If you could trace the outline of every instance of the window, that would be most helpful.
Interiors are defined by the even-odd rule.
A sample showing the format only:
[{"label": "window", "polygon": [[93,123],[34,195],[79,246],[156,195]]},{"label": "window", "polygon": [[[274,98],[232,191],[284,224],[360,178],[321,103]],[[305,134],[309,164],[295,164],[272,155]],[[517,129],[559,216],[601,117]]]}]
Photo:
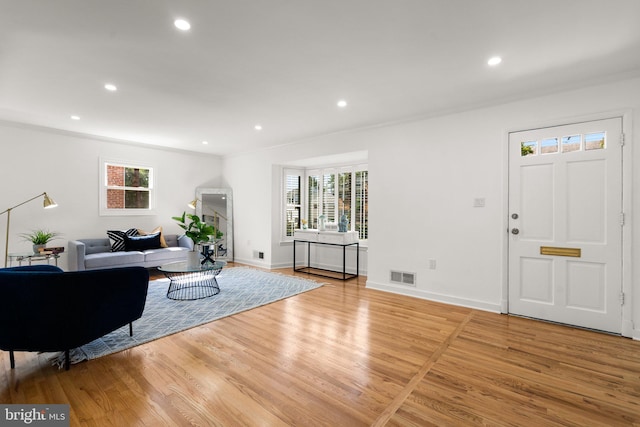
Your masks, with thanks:
[{"label": "window", "polygon": [[153,168],[147,165],[134,164],[129,162],[101,160],[100,199],[100,215],[149,215],[153,213],[154,203],[153,185],[154,181]]},{"label": "window", "polygon": [[288,237],[292,237],[295,229],[300,229],[301,211],[301,181],[302,177],[300,172],[290,170],[285,172],[285,235]]},{"label": "window", "polygon": [[[538,148],[541,155],[545,154],[570,153],[584,151],[597,150],[606,148],[606,132],[597,132],[588,134],[579,134],[564,136],[562,138],[556,137],[552,137],[536,141],[525,141],[521,142],[521,156],[533,156],[538,155]],[[561,151],[558,150],[560,140]]]},{"label": "window", "polygon": [[355,186],[355,198],[354,202],[355,210],[354,221],[355,230],[359,232],[359,237],[362,241],[368,239],[368,171],[366,170],[355,172],[356,179]]},{"label": "window", "polygon": [[324,174],[322,182],[322,190],[321,195],[322,205],[321,214],[324,214],[326,222],[337,222],[336,213],[336,203],[335,174]]},{"label": "window", "polygon": [[283,238],[290,241],[296,229],[303,228],[304,221],[309,229],[318,229],[318,217],[323,214],[327,222],[339,222],[342,215],[346,215],[349,225],[349,231],[358,231],[360,240],[368,240],[368,171],[366,165],[308,170],[285,170],[284,175],[285,202],[284,211],[284,229]]},{"label": "window", "polygon": [[307,218],[308,228],[313,229],[318,229],[318,217],[320,214],[320,188],[319,184],[320,182],[320,178],[317,174],[308,176],[307,209]]}]

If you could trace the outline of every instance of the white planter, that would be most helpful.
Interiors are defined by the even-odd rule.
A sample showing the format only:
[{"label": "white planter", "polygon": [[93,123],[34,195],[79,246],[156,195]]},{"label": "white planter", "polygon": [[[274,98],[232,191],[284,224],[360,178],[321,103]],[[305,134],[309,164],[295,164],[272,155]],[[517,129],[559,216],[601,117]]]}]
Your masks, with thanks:
[{"label": "white planter", "polygon": [[187,267],[190,268],[195,268],[200,266],[200,256],[199,252],[195,251],[189,251],[187,254]]}]

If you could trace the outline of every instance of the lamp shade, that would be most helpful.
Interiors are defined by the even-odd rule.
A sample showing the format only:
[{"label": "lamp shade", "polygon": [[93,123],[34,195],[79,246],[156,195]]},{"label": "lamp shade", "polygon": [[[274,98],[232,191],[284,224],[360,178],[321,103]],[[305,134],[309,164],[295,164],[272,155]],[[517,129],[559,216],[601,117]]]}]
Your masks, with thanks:
[{"label": "lamp shade", "polygon": [[57,207],[57,203],[47,195],[46,191],[44,194],[44,199],[43,204],[45,209],[47,209]]},{"label": "lamp shade", "polygon": [[196,209],[197,203],[198,203],[198,199],[197,198],[193,200],[188,204],[188,207],[192,209]]}]

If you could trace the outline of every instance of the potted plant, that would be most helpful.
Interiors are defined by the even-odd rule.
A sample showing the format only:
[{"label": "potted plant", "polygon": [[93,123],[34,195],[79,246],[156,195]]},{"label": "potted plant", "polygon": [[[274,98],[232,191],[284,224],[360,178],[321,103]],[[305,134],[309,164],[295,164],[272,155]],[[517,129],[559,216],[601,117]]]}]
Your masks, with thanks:
[{"label": "potted plant", "polygon": [[45,248],[48,242],[57,238],[60,234],[56,232],[51,231],[42,229],[37,229],[27,233],[23,233],[19,235],[27,241],[30,241],[33,245],[33,250],[35,254],[39,253],[41,249]]},{"label": "potted plant", "polygon": [[185,230],[185,235],[192,240],[194,244],[192,251],[196,255],[191,255],[191,260],[187,262],[193,263],[193,258],[199,259],[197,247],[201,244],[209,241],[211,235],[218,239],[222,236],[222,233],[213,226],[201,220],[198,215],[192,214],[187,214],[183,212],[182,216],[171,217],[173,220],[177,221],[180,227]]}]

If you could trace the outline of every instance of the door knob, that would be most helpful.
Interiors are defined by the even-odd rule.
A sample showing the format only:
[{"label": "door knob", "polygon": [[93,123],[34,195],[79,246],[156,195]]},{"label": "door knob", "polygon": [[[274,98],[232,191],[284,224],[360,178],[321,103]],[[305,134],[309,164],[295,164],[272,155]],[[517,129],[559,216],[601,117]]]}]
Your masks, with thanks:
[{"label": "door knob", "polygon": [[513,228],[511,231],[511,233],[515,235],[519,234],[519,229],[517,228]]}]

